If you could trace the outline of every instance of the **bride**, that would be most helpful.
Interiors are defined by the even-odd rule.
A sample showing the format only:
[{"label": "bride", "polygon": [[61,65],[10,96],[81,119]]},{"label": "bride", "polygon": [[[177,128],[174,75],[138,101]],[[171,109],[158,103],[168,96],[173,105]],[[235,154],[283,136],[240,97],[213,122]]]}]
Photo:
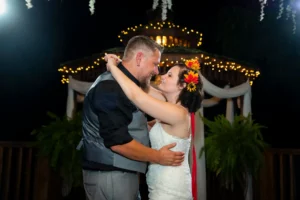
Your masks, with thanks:
[{"label": "bride", "polygon": [[[161,94],[165,97],[166,101],[162,101],[152,96],[158,95],[156,90],[150,87],[148,94],[141,89],[122,73],[117,66],[118,58],[114,55],[110,54],[105,57],[108,69],[119,84],[126,95],[136,106],[149,115],[156,119],[156,121],[149,134],[151,144],[151,148],[159,149],[165,145],[174,142],[178,144],[171,150],[183,152],[188,155],[191,143],[191,134],[190,130],[191,118],[191,113],[195,113],[201,106],[202,97],[200,93],[202,85],[198,71],[200,66],[197,60],[192,60],[188,61],[184,64],[175,64],[165,75],[161,76],[161,82],[158,87]],[[163,166],[158,164],[150,163],[146,177],[149,190],[149,200],[192,200],[192,183],[189,164],[188,163],[188,157],[187,155],[181,166]],[[151,95],[151,93],[156,93],[155,95]]]}]

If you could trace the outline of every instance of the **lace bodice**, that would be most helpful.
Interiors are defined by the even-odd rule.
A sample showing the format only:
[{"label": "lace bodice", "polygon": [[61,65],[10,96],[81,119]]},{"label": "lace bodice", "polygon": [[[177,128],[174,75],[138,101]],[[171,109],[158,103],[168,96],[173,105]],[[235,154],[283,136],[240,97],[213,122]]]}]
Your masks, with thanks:
[{"label": "lace bodice", "polygon": [[164,146],[168,144],[176,142],[178,144],[170,150],[175,151],[180,151],[185,153],[185,159],[181,166],[164,166],[150,163],[146,177],[147,175],[147,182],[149,190],[149,200],[192,200],[191,183],[191,177],[190,170],[188,162],[188,158],[191,141],[191,137],[185,139],[181,138],[171,135],[164,131],[161,123],[157,122],[152,128],[150,132],[150,136],[151,147],[158,150]]}]

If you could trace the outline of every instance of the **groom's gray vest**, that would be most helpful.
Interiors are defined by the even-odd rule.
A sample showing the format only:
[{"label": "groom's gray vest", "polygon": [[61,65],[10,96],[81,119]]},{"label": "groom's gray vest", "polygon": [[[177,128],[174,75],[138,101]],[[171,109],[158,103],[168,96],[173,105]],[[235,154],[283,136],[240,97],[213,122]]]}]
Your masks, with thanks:
[{"label": "groom's gray vest", "polygon": [[[103,140],[101,136],[101,128],[99,124],[98,118],[91,104],[86,101],[84,101],[85,111],[83,115],[83,131],[82,129],[83,137],[83,160],[90,161],[96,163],[103,164],[127,170],[145,173],[147,164],[146,162],[135,161],[127,158],[119,154],[114,153],[111,149],[105,147]],[[136,140],[146,146],[149,146],[149,138],[147,126],[147,120],[144,114],[138,109],[133,114],[132,112],[133,117],[132,122],[128,125],[129,134]],[[110,72],[105,72],[98,77],[87,93],[100,82],[108,80],[114,80]]]}]

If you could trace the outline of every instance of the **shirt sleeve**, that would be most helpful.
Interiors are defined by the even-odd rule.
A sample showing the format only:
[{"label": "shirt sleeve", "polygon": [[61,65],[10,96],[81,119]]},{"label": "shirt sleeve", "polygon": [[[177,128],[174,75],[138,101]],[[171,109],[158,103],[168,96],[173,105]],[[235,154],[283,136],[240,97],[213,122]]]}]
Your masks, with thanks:
[{"label": "shirt sleeve", "polygon": [[121,88],[116,81],[107,80],[109,81],[103,81],[96,86],[93,97],[93,104],[94,108],[97,113],[99,121],[99,133],[104,141],[104,145],[108,148],[115,145],[121,145],[129,142],[133,140],[131,136],[128,131],[128,126],[131,122],[133,117],[132,114],[136,109],[136,108],[125,95]]}]

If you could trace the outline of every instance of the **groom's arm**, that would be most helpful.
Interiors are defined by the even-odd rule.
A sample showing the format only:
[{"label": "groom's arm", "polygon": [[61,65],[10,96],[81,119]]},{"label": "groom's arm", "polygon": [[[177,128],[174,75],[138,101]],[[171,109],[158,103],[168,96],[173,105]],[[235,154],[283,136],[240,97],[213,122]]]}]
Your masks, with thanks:
[{"label": "groom's arm", "polygon": [[159,150],[152,149],[145,146],[141,144],[135,140],[132,140],[131,142],[121,145],[112,146],[111,149],[116,152],[124,156],[132,159],[141,161],[154,163],[162,165],[175,166],[180,166],[184,159],[184,153],[180,152],[174,152],[170,150],[172,148],[176,146],[176,143],[170,144],[163,147]]},{"label": "groom's arm", "polygon": [[145,146],[137,141],[133,139],[132,141],[122,145],[116,145],[111,147],[112,150],[122,155],[131,159],[146,162],[150,162],[159,164],[160,162],[160,158],[159,151],[150,148]]}]

